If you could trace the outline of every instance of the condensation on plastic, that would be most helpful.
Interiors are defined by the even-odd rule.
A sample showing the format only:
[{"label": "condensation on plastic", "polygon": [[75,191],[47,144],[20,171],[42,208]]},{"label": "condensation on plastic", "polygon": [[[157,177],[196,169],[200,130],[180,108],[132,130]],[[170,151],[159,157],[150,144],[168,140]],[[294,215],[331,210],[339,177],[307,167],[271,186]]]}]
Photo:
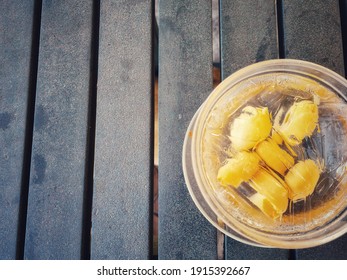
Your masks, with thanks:
[{"label": "condensation on plastic", "polygon": [[[188,129],[185,140],[183,154],[183,169],[188,188],[194,201],[200,210],[211,223],[226,234],[242,242],[253,245],[286,248],[300,248],[316,246],[332,240],[347,232],[347,125],[347,107],[345,95],[347,88],[347,81],[337,74],[321,66],[304,61],[290,60],[271,60],[249,66],[235,73],[225,80],[214,90],[195,115]],[[252,180],[246,181],[235,187],[221,185],[217,178],[218,169],[224,165],[228,158],[232,158],[235,153],[230,138],[230,126],[246,106],[268,108],[274,122],[277,117],[280,123],[292,104],[302,100],[310,100],[318,105],[319,118],[317,127],[312,134],[304,138],[300,144],[291,146],[282,144],[281,148],[291,154],[295,154],[295,162],[311,159],[319,166],[320,176],[312,194],[297,201],[288,200],[288,209],[279,218],[270,218],[251,202],[251,198],[256,192],[251,184]],[[285,174],[275,174],[283,179]],[[264,166],[264,162],[259,163]]]}]

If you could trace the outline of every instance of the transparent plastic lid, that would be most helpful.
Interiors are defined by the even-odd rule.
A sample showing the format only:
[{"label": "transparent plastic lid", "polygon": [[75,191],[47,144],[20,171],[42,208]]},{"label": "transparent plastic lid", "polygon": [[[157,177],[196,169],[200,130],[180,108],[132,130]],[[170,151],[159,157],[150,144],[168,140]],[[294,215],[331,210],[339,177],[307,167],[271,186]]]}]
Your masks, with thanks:
[{"label": "transparent plastic lid", "polygon": [[333,72],[321,66],[303,61],[289,60],[273,60],[252,65],[239,71],[221,83],[211,94],[197,113],[187,133],[183,159],[186,182],[195,202],[204,215],[217,227],[229,235],[243,242],[260,246],[273,246],[287,248],[298,248],[314,246],[327,242],[346,232],[347,185],[347,105],[345,99],[347,84],[345,79]]}]

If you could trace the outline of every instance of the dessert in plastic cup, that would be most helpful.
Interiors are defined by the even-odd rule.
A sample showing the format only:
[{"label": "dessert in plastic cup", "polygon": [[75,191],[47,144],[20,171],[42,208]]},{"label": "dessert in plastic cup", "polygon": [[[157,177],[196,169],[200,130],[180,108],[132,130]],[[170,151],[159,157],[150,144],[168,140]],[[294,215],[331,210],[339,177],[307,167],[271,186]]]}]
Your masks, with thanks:
[{"label": "dessert in plastic cup", "polygon": [[254,246],[286,248],[303,248],[317,246],[333,240],[347,232],[347,105],[346,101],[347,81],[336,73],[322,66],[305,61],[283,59],[260,62],[241,69],[223,81],[210,95],[195,114],[188,128],[184,142],[183,153],[183,170],[188,189],[196,205],[206,218],[217,228],[232,238]]}]

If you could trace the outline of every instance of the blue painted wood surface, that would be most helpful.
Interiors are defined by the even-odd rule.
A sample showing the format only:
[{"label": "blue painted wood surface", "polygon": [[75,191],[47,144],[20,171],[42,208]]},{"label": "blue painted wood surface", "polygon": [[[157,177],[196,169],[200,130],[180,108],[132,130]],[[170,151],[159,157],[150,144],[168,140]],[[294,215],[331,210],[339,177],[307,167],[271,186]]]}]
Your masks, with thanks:
[{"label": "blue painted wood surface", "polygon": [[27,123],[28,103],[31,103],[30,96],[30,86],[32,82],[29,74],[31,73],[32,45],[32,40],[34,16],[34,1],[18,1],[8,0],[0,2],[0,99],[0,259],[16,259],[18,241],[20,225],[23,221],[21,217],[21,195],[22,189],[26,187],[25,182],[27,170],[23,170],[25,159],[26,128],[30,119]]},{"label": "blue painted wood surface", "polygon": [[170,1],[159,1],[159,170],[159,259],[212,259],[217,257],[216,231],[199,212],[189,195],[183,176],[182,165],[182,150],[184,136],[190,121],[195,112],[212,89],[212,78],[211,1],[206,0],[200,1],[193,0],[181,1],[168,0]]},{"label": "blue painted wood surface", "polygon": [[43,1],[42,8],[39,57],[32,151],[30,184],[29,188],[26,235],[24,258],[29,259],[79,259],[81,255],[83,200],[85,181],[86,148],[87,142],[90,62],[92,6],[92,1],[79,1]]},{"label": "blue painted wood surface", "polygon": [[131,1],[101,1],[100,12],[100,30],[97,105],[95,151],[94,183],[91,240],[91,258],[96,259],[144,259],[151,258],[152,250],[152,208],[153,116],[152,97],[154,69],[152,63],[152,4],[150,0],[142,1],[133,0]]}]

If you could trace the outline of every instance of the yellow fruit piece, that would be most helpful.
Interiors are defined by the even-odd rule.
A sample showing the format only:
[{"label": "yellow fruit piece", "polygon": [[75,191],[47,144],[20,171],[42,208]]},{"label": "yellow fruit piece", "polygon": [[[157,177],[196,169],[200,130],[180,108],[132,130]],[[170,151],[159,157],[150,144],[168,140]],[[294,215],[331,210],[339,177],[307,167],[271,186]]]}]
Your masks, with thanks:
[{"label": "yellow fruit piece", "polygon": [[256,153],[248,152],[245,151],[237,153],[235,157],[227,160],[227,163],[218,170],[217,179],[221,185],[225,186],[229,186],[238,187],[243,181],[247,181],[258,171],[259,167],[259,162],[260,160]]},{"label": "yellow fruit piece", "polygon": [[304,161],[300,161],[291,168],[288,172],[285,177],[285,181],[289,188],[289,198],[295,201],[303,199],[308,196],[312,194],[319,179],[320,175],[320,169],[313,160],[309,159]]},{"label": "yellow fruit piece", "polygon": [[291,146],[300,144],[305,137],[311,136],[311,135],[317,126],[318,120],[318,106],[314,102],[307,100],[303,100],[305,101],[296,102],[290,107],[286,114],[283,122],[278,129],[282,137],[288,144],[293,145]]},{"label": "yellow fruit piece", "polygon": [[259,193],[256,193],[250,197],[249,200],[260,209],[263,213],[272,218],[275,219],[281,216],[282,213],[279,213],[271,202],[265,197]]},{"label": "yellow fruit piece", "polygon": [[[288,204],[288,192],[284,182],[278,177],[276,178],[263,168],[260,168],[257,173],[253,176],[249,182],[251,187],[264,197],[265,197],[275,210],[277,214],[272,216],[280,216],[287,210]],[[265,205],[264,207],[269,207]]]},{"label": "yellow fruit piece", "polygon": [[281,148],[279,146],[276,142],[270,139],[267,139],[258,144],[256,150],[257,153],[268,166],[279,173],[279,174],[284,175],[286,171],[294,165],[294,158],[284,150]]},{"label": "yellow fruit piece", "polygon": [[262,141],[268,137],[271,131],[272,127],[271,118],[269,113],[268,108],[259,108],[248,106],[243,109],[241,114],[232,122],[230,129],[230,137],[231,143],[234,149],[239,150],[248,150],[253,148],[258,143]]},{"label": "yellow fruit piece", "polygon": [[281,145],[283,142],[283,140],[279,133],[275,130],[273,130],[272,133],[271,137],[277,144]]}]

